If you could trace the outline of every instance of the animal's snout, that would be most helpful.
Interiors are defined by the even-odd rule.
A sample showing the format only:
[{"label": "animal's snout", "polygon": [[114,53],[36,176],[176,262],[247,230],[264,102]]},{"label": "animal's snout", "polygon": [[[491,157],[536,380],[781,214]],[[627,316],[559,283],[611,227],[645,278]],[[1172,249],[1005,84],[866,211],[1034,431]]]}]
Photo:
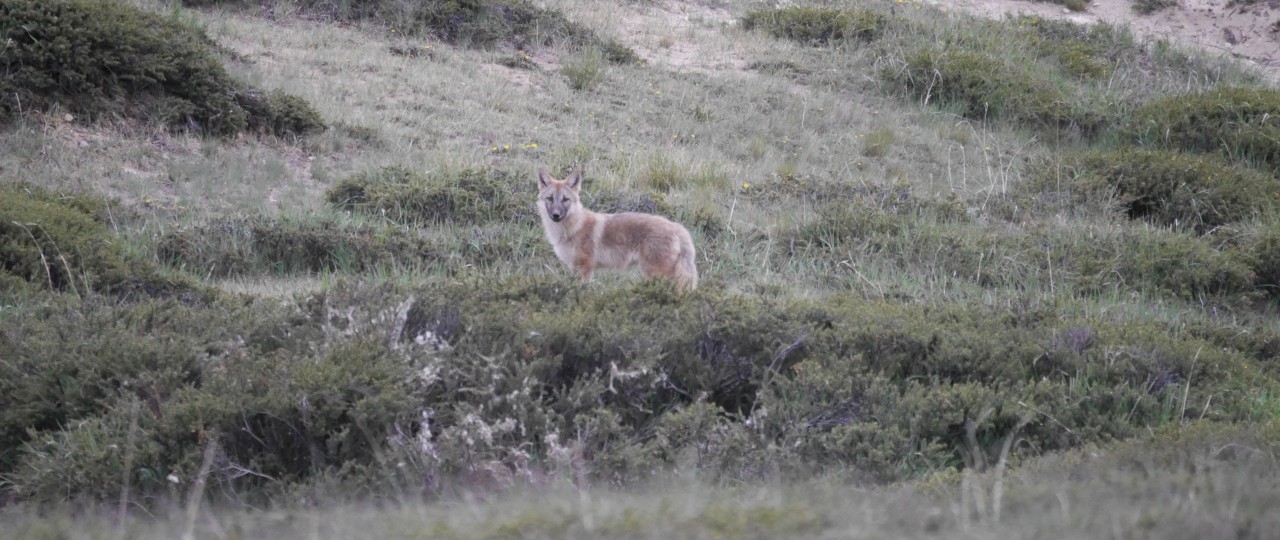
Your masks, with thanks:
[{"label": "animal's snout", "polygon": [[558,222],[562,220],[563,216],[559,213],[551,213],[550,217],[554,222]]}]

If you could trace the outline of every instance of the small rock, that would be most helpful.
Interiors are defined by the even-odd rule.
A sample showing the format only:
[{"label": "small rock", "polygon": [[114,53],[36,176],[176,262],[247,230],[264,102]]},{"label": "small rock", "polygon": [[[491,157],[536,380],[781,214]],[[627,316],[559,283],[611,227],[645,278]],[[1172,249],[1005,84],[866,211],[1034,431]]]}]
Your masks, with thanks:
[{"label": "small rock", "polygon": [[70,122],[74,121],[74,116],[68,113],[63,116],[63,120],[66,122]]}]

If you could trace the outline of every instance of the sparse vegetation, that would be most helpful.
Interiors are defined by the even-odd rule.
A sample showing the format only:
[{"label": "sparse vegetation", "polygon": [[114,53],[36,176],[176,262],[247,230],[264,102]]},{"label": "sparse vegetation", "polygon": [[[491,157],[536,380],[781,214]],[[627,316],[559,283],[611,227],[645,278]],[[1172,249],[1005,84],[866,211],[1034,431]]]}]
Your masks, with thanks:
[{"label": "sparse vegetation", "polygon": [[865,9],[843,9],[792,6],[779,8],[750,11],[742,19],[742,27],[747,30],[760,29],[776,37],[788,39],[808,44],[820,45],[848,40],[872,41],[882,33],[887,23],[887,18],[877,12]]}]

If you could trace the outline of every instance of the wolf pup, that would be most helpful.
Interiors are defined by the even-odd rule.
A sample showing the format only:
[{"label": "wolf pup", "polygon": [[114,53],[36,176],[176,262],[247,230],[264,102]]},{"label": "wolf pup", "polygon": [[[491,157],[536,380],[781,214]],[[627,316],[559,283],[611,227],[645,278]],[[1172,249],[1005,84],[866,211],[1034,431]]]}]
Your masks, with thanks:
[{"label": "wolf pup", "polygon": [[582,169],[575,169],[563,180],[556,180],[541,166],[538,170],[539,191],[537,205],[544,231],[558,258],[576,271],[583,282],[589,281],[595,268],[624,269],[639,264],[645,276],[661,275],[673,280],[679,289],[689,291],[696,288],[698,277],[695,261],[695,251],[690,234],[683,226],[659,216],[640,213],[596,213],[584,208],[580,200]]}]

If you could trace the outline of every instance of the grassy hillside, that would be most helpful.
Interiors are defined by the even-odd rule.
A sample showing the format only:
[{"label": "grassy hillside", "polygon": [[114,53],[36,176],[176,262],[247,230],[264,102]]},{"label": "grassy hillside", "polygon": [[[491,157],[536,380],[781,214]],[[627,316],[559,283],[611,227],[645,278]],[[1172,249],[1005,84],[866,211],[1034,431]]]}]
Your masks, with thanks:
[{"label": "grassy hillside", "polygon": [[[335,536],[427,530],[449,537],[825,536],[852,529],[880,535],[993,537],[1067,531],[1084,536],[1262,536],[1268,529],[1280,411],[1280,155],[1280,94],[1239,64],[1136,39],[1122,29],[1021,18],[989,22],[911,2],[638,2],[479,0],[409,4],[386,2],[107,2],[0,0],[0,64],[15,74],[0,113],[0,422],[0,512],[21,536],[93,534],[122,515],[125,534],[224,536],[228,530]],[[630,274],[599,273],[590,285],[575,284],[544,240],[532,204],[536,167],[586,169],[584,200],[593,210],[658,212],[687,225],[698,248],[701,287],[689,296]],[[131,76],[48,60],[57,26],[39,26],[35,8],[108,10],[106,30],[137,32],[127,51],[162,67]],[[174,81],[163,40],[176,40],[215,85],[209,100]],[[231,129],[209,129],[221,112],[240,118]]]}]

